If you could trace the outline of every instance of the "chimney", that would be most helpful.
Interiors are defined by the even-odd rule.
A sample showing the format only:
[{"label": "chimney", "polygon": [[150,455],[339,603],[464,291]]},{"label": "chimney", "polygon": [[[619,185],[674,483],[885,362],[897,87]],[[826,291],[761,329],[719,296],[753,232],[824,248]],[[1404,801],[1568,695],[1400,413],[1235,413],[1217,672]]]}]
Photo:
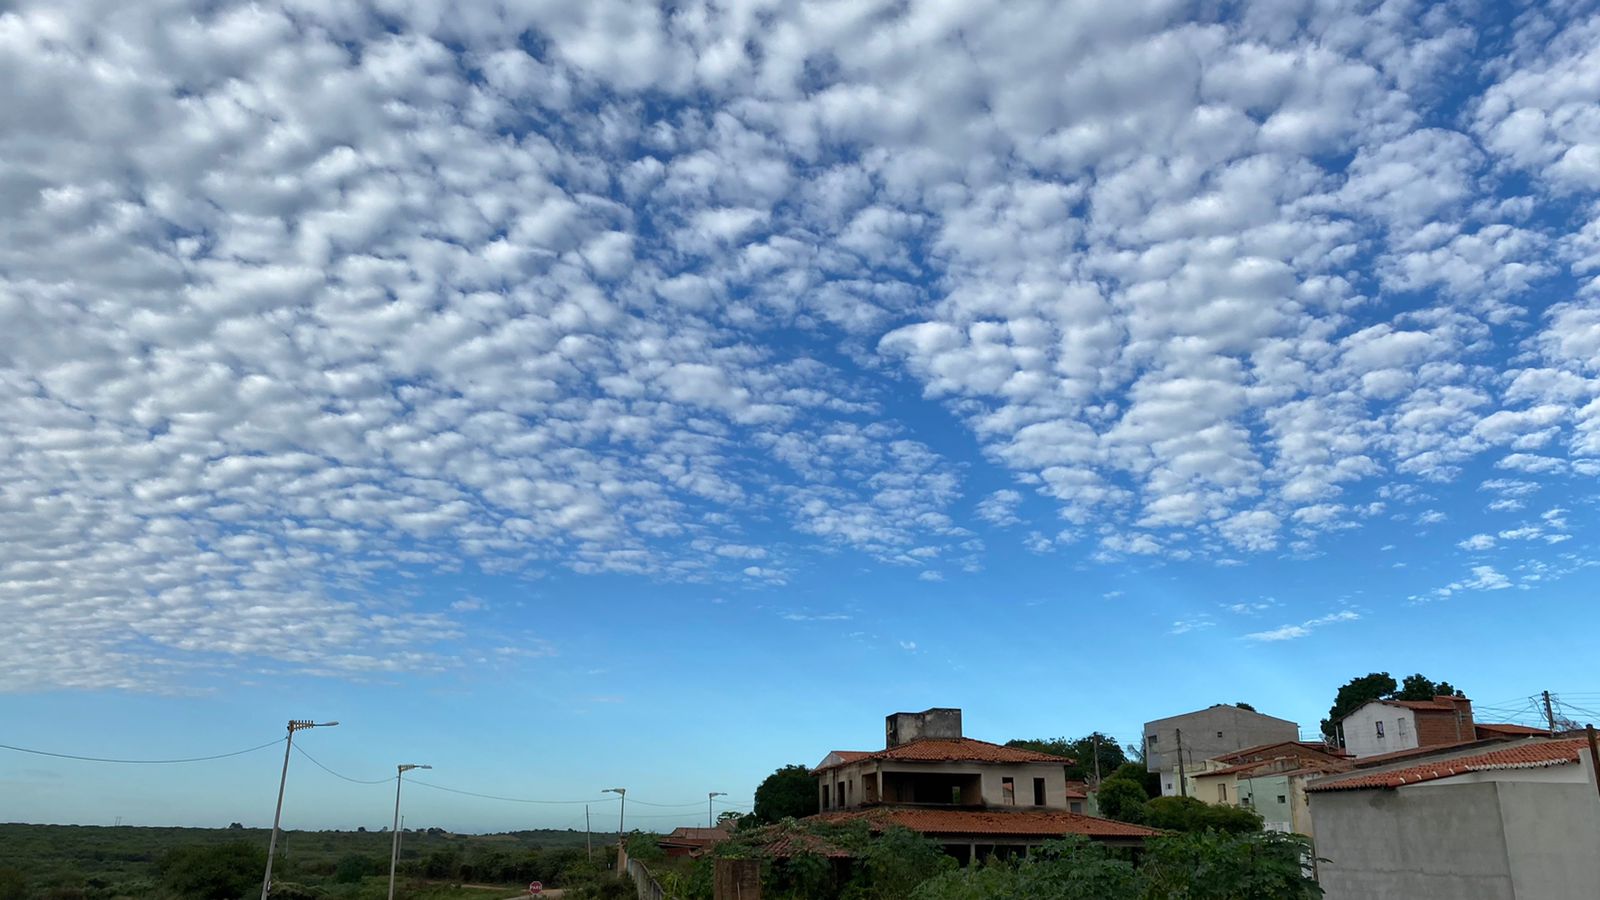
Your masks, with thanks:
[{"label": "chimney", "polygon": [[897,712],[886,717],[886,750],[919,739],[958,739],[962,737],[961,710],[957,708],[933,708],[920,712]]}]

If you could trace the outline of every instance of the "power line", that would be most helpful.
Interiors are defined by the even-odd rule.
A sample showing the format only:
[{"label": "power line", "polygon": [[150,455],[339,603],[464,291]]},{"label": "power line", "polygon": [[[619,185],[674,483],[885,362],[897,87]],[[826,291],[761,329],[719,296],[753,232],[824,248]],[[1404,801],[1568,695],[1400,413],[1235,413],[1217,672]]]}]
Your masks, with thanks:
[{"label": "power line", "polygon": [[600,798],[585,800],[554,800],[519,798],[501,796],[480,793],[447,787],[415,779],[411,779],[408,783],[447,792],[486,799],[508,802],[555,805],[594,804],[616,802],[616,798]]},{"label": "power line", "polygon": [[271,741],[252,747],[227,753],[201,757],[170,759],[130,759],[104,758],[61,753],[0,744],[0,748],[17,752],[55,758],[83,761],[122,764],[176,764],[209,761],[233,757],[261,750],[284,741],[284,738],[277,738]]},{"label": "power line", "polygon": [[395,780],[396,776],[390,776],[375,780],[362,780],[349,777],[338,772],[323,764],[297,745],[294,749],[324,771],[345,781],[357,784],[370,785],[383,784]]}]

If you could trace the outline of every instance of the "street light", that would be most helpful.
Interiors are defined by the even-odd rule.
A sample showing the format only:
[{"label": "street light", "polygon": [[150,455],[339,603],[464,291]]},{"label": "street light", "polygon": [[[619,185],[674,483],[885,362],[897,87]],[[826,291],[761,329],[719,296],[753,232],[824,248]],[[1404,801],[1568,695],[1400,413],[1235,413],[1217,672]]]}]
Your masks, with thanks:
[{"label": "street light", "polygon": [[728,795],[724,792],[710,792],[708,795],[708,828],[713,827],[713,819],[712,802],[715,797],[724,796]]},{"label": "street light", "polygon": [[601,792],[613,792],[618,794],[621,801],[621,805],[619,809],[618,852],[618,875],[622,874],[620,870],[624,852],[623,847],[623,843],[625,807],[625,802],[626,788],[612,788],[610,789],[605,789]]},{"label": "street light", "polygon": [[389,883],[388,900],[394,900],[395,892],[395,878],[399,848],[400,836],[400,795],[404,772],[419,769],[432,769],[431,765],[399,764],[397,768],[397,781],[392,844],[391,864],[389,876]]},{"label": "street light", "polygon": [[339,725],[337,721],[318,723],[307,720],[290,720],[287,724],[287,733],[285,756],[281,777],[272,833],[269,842],[269,850],[261,893],[261,900],[268,900],[271,884],[272,868],[281,815],[281,811],[284,795],[287,771],[293,736],[296,731],[318,727],[330,727]]}]

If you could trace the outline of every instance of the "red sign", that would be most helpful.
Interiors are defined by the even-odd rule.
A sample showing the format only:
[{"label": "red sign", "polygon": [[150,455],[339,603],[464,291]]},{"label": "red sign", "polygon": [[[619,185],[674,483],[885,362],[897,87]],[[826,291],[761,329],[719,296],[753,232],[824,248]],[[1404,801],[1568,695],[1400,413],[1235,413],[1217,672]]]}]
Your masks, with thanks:
[{"label": "red sign", "polygon": [[542,881],[534,881],[529,884],[528,890],[530,894],[535,895],[541,894],[543,889]]}]

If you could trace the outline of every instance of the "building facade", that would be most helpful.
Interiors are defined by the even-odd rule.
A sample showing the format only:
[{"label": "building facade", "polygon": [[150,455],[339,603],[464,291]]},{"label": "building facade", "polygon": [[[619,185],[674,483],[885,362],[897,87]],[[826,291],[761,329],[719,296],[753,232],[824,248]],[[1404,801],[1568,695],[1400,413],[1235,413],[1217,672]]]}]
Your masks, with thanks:
[{"label": "building facade", "polygon": [[1226,704],[1220,704],[1205,709],[1147,722],[1143,730],[1147,771],[1161,774],[1161,792],[1164,797],[1187,793],[1187,786],[1179,783],[1180,768],[1187,777],[1204,769],[1204,761],[1256,746],[1299,740],[1299,729],[1296,723]]},{"label": "building facade", "polygon": [[1373,756],[1422,747],[1441,746],[1471,741],[1477,737],[1470,700],[1466,698],[1440,696],[1427,701],[1374,700],[1362,705],[1341,719],[1338,726],[1345,750],[1357,758]]},{"label": "building facade", "polygon": [[1317,838],[1318,876],[1327,900],[1565,900],[1600,896],[1600,799],[1587,748],[1582,740],[1531,740],[1429,754],[1313,781],[1307,788]]}]

